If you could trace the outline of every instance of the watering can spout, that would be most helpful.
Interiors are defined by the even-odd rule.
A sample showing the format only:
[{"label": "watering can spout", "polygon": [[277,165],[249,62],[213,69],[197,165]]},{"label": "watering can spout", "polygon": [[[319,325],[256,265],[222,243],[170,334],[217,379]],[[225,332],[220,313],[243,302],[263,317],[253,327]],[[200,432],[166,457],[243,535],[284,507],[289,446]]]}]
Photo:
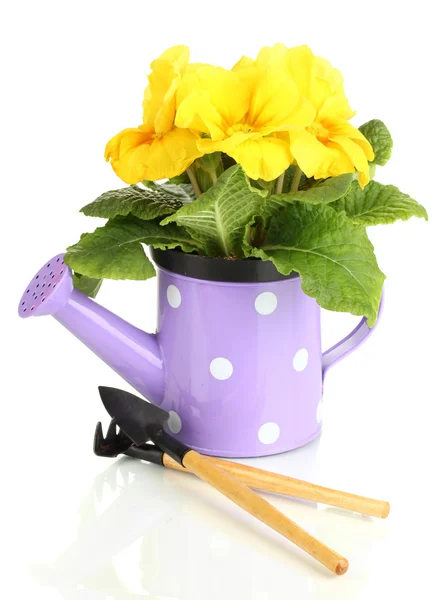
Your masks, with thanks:
[{"label": "watering can spout", "polygon": [[72,273],[64,262],[63,253],[49,260],[35,276],[25,290],[19,305],[19,316],[25,318],[32,316],[51,315],[79,339],[145,397],[157,405],[163,400],[164,382],[163,362],[160,348],[155,335],[146,333],[130,324],[73,287]]}]

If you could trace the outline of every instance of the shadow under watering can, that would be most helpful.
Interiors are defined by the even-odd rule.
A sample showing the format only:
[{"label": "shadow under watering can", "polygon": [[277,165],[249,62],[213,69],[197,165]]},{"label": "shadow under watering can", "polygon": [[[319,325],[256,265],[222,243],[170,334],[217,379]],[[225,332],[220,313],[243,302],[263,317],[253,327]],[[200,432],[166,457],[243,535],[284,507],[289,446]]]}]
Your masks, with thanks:
[{"label": "shadow under watering can", "polygon": [[299,447],[318,436],[321,429],[320,410],[324,375],[329,367],[360,344],[371,331],[365,319],[345,338],[323,354],[321,350],[320,309],[316,301],[302,292],[299,274],[280,275],[271,262],[255,260],[230,260],[206,258],[173,250],[163,251],[151,249],[152,256],[158,267],[159,309],[157,334],[149,334],[130,324],[74,288],[71,271],[64,262],[64,255],[60,254],[48,261],[29,283],[20,301],[19,312],[20,317],[51,315],[78,338],[148,400],[172,414],[168,427],[176,438],[201,453],[224,457],[254,457],[280,453]]}]

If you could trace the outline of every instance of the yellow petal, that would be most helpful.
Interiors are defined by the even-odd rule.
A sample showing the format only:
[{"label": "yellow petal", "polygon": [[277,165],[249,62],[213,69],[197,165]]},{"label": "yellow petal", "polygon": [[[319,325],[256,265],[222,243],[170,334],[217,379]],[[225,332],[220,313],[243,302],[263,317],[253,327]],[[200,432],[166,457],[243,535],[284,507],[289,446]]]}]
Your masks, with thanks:
[{"label": "yellow petal", "polygon": [[216,152],[224,152],[223,148],[224,140],[213,140],[209,138],[199,138],[197,141],[197,147],[202,155],[211,153]]},{"label": "yellow petal", "polygon": [[189,128],[208,134],[214,139],[221,139],[225,137],[228,129],[240,121],[247,111],[249,100],[249,90],[236,73],[220,68],[207,66],[199,69],[195,72],[185,76],[182,81],[181,88],[177,96],[177,111],[175,122],[177,126]]},{"label": "yellow petal", "polygon": [[332,65],[328,60],[321,57],[316,56],[314,64],[314,71],[315,77],[326,80],[331,86],[332,91],[336,91],[342,89],[343,85],[343,77],[340,71],[332,66]]},{"label": "yellow petal", "polygon": [[312,177],[321,170],[325,171],[329,170],[333,157],[327,147],[308,131],[290,132],[290,136],[291,144],[290,143],[291,152],[298,165],[307,177]]},{"label": "yellow petal", "polygon": [[343,174],[355,172],[355,166],[347,154],[337,145],[329,141],[325,144],[330,157],[330,160],[322,164],[319,169],[316,170],[314,177],[317,179],[332,177]]},{"label": "yellow petal", "polygon": [[154,180],[172,177],[181,173],[192,163],[195,158],[201,156],[196,144],[197,138],[191,131],[174,129],[158,138],[152,131],[145,131],[142,127],[123,130],[108,142],[105,152],[106,161],[111,161],[112,166],[117,175],[128,184],[134,184],[146,179]]},{"label": "yellow petal", "polygon": [[175,96],[181,79],[182,73],[188,63],[189,57],[189,50],[186,46],[180,45],[169,49],[163,53],[160,57],[151,63],[151,67],[152,71],[148,78],[149,84],[144,93],[143,110],[143,123],[149,127],[153,127],[157,133],[162,133],[172,128],[175,112]]},{"label": "yellow petal", "polygon": [[201,89],[208,91],[211,102],[226,123],[230,126],[240,121],[247,111],[250,92],[242,82],[237,74],[231,71],[217,67],[205,67],[196,72],[198,77]]},{"label": "yellow petal", "polygon": [[365,172],[359,172],[358,177],[358,181],[361,188],[364,189],[365,186],[369,183],[370,179],[370,169],[367,173]]},{"label": "yellow petal", "polygon": [[260,70],[257,65],[255,60],[248,59],[244,62],[243,59],[233,67],[232,72],[236,74],[243,85],[245,85],[250,95],[254,87],[259,76]]},{"label": "yellow petal", "polygon": [[288,50],[287,62],[290,75],[295,82],[301,95],[312,101],[310,92],[311,80],[313,74],[314,56],[312,52],[308,46],[302,45],[303,46],[294,47]]},{"label": "yellow petal", "polygon": [[187,63],[189,59],[190,52],[188,47],[184,45],[176,45],[166,50],[156,59],[152,62],[150,66],[153,71],[157,64],[163,61],[174,64],[176,69],[180,69],[184,67]]},{"label": "yellow petal", "polygon": [[288,69],[287,58],[288,52],[288,48],[284,45],[280,43],[276,43],[273,47],[263,47],[260,51],[257,57],[257,62],[259,66],[267,67],[287,71]]},{"label": "yellow petal", "polygon": [[343,80],[340,72],[336,69],[326,60],[322,58],[314,56],[308,45],[291,48],[288,52],[288,66],[290,75],[297,85],[300,93],[311,102],[318,112],[319,112],[327,99],[331,97],[336,93],[342,90]]},{"label": "yellow petal", "polygon": [[352,110],[346,97],[342,89],[340,91],[325,99],[319,111],[318,115],[320,120],[331,119],[335,117],[344,119],[345,120],[351,119],[356,113]]},{"label": "yellow petal", "polygon": [[296,84],[285,74],[280,71],[272,69],[260,69],[252,91],[249,110],[245,121],[255,127],[273,126],[285,122],[286,118],[293,112],[299,101],[300,97]]},{"label": "yellow petal", "polygon": [[148,160],[149,151],[154,139],[152,132],[143,131],[138,128],[130,128],[122,131],[111,139],[108,143],[105,150],[105,159],[110,162],[116,174],[125,182],[129,184],[133,184],[145,179],[144,170],[144,165]]},{"label": "yellow petal", "polygon": [[245,56],[242,56],[240,60],[233,66],[232,71],[237,72],[238,72],[243,69],[250,67],[248,66],[252,66],[256,63],[255,62],[254,60]]},{"label": "yellow petal", "polygon": [[177,127],[188,128],[210,135],[212,139],[222,139],[224,136],[224,128],[226,127],[220,114],[211,101],[209,92],[205,90],[199,90],[191,93],[182,101],[178,108],[175,118],[175,123]]},{"label": "yellow petal", "polygon": [[359,182],[362,188],[369,182],[370,174],[369,163],[363,150],[355,141],[343,136],[331,136],[331,141],[342,149],[352,162],[359,173]]},{"label": "yellow petal", "polygon": [[206,67],[207,65],[200,63],[189,63],[184,70],[184,73],[179,84],[176,94],[176,105],[177,109],[183,100],[191,93],[200,89],[199,81],[197,76],[197,72],[202,68]]},{"label": "yellow petal", "polygon": [[367,158],[362,148],[353,140],[347,137],[343,136],[337,136],[331,135],[330,139],[334,143],[341,147],[345,153],[349,156],[355,167],[359,172],[369,172],[369,166]]},{"label": "yellow petal", "polygon": [[355,168],[349,156],[338,146],[330,142],[324,144],[309,132],[305,131],[300,133],[289,133],[292,140],[291,147],[292,153],[298,165],[307,177],[313,177],[318,179],[331,177],[346,173],[351,173],[355,172]]},{"label": "yellow petal", "polygon": [[156,133],[163,133],[171,129],[174,121],[175,111],[175,94],[178,87],[179,77],[175,72],[172,66],[168,65],[162,69],[160,73],[155,73],[151,74],[150,79],[151,83],[145,91],[143,106],[143,123],[148,126],[153,126]]},{"label": "yellow petal", "polygon": [[[310,98],[317,110],[319,115],[327,101],[336,104],[337,111],[340,111],[340,115],[347,115],[350,119],[352,113],[344,93],[343,86],[343,79],[341,73],[331,65],[329,61],[320,57],[315,57],[313,68],[313,74],[310,83]],[[328,100],[334,97],[334,100]]]},{"label": "yellow petal", "polygon": [[374,154],[372,146],[362,133],[350,123],[345,120],[340,118],[333,117],[324,122],[330,132],[331,137],[334,135],[347,137],[356,141],[356,142],[362,149],[369,161],[374,161]]},{"label": "yellow petal", "polygon": [[201,155],[197,147],[197,136],[188,130],[175,128],[162,136],[155,139],[151,145],[147,160],[144,165],[145,173],[142,179],[156,180],[166,178],[170,178],[178,175],[185,171],[195,159]]},{"label": "yellow petal", "polygon": [[[314,106],[306,98],[300,97],[298,102],[294,110],[288,117],[285,121],[290,126],[299,127],[297,126],[305,127],[311,124],[315,120],[316,112]],[[289,126],[288,129],[292,129]]]},{"label": "yellow petal", "polygon": [[248,176],[253,179],[262,179],[266,181],[270,181],[276,178],[284,172],[292,162],[292,157],[289,148],[289,144],[283,140],[271,136],[258,139],[249,139],[236,146],[229,154],[236,162],[241,164]]},{"label": "yellow petal", "polygon": [[259,139],[263,137],[262,132],[252,132],[236,131],[235,133],[221,140],[214,140],[206,138],[200,138],[197,142],[198,149],[204,154],[220,151],[229,154],[240,144],[248,140]]}]

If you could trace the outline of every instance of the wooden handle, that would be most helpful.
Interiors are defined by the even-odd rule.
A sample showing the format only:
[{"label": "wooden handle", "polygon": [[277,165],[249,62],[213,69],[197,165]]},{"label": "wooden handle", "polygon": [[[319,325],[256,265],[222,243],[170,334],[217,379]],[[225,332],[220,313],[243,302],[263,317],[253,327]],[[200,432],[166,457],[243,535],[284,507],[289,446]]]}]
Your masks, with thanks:
[{"label": "wooden handle", "polygon": [[[331,489],[279,474],[233,462],[209,457],[209,460],[235,477],[248,486],[259,490],[281,494],[330,505],[376,517],[386,518],[390,511],[390,503]],[[178,470],[186,470],[168,456],[164,454],[163,461],[164,466]]]},{"label": "wooden handle", "polygon": [[193,473],[216,489],[246,511],[297,545],[329,569],[338,575],[344,574],[348,568],[348,561],[340,555],[309,534],[284,515],[273,506],[238,480],[224,470],[216,466],[211,460],[192,450],[183,457],[183,465]]}]

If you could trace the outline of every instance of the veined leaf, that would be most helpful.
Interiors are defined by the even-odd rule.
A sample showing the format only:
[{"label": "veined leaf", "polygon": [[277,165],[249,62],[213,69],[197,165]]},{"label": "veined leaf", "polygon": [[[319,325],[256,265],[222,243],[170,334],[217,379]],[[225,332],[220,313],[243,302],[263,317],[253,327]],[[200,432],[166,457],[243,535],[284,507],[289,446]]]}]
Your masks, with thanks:
[{"label": "veined leaf", "polygon": [[147,188],[175,197],[175,199],[180,201],[184,204],[191,202],[196,198],[195,193],[191,184],[186,182],[176,183],[172,181],[166,181],[161,184],[151,181],[145,180],[141,183]]},{"label": "veined leaf", "polygon": [[98,228],[94,232],[83,235],[78,243],[68,248],[65,257],[65,262],[73,269],[91,278],[126,279],[142,280],[155,276],[155,269],[145,254],[142,244],[152,245],[157,248],[164,249],[170,249],[180,247],[185,252],[190,252],[197,249],[197,243],[193,241],[184,229],[174,225],[162,227],[157,220],[144,221],[130,215],[126,217],[118,216],[111,220],[103,227]]},{"label": "veined leaf", "polygon": [[403,193],[392,185],[385,185],[372,181],[362,190],[358,182],[354,182],[351,188],[346,196],[330,205],[337,211],[344,211],[354,224],[367,226],[379,224],[390,224],[400,219],[405,221],[414,216],[423,218],[428,220],[427,210],[408,195]]},{"label": "veined leaf", "polygon": [[162,221],[163,225],[173,222],[185,227],[193,239],[202,244],[207,254],[213,256],[242,256],[242,246],[243,238],[246,227],[256,215],[262,214],[266,193],[251,187],[250,183],[241,166],[235,165],[222,174],[215,185],[193,202],[181,208],[175,213]]},{"label": "veined leaf", "polygon": [[330,310],[349,312],[356,315],[365,315],[372,326],[376,321],[384,276],[377,264],[372,245],[368,239],[365,228],[354,226],[345,215],[326,205],[317,206],[297,202],[273,216],[263,247],[253,249],[252,254],[272,261],[282,274],[288,274],[293,270],[299,273],[302,279],[302,287],[305,293],[316,299],[320,306]]},{"label": "veined leaf", "polygon": [[275,194],[267,198],[266,207],[266,215],[272,215],[281,209],[290,205],[296,201],[309,204],[327,204],[335,201],[344,196],[348,192],[353,180],[353,174],[345,174],[334,177],[317,181],[312,185],[310,180],[307,184],[308,188],[299,191],[280,194]]},{"label": "veined leaf", "polygon": [[73,275],[73,282],[75,289],[79,290],[91,298],[95,298],[101,287],[103,279],[90,278],[80,273],[74,272]]},{"label": "veined leaf", "polygon": [[389,131],[385,125],[381,120],[374,119],[366,123],[359,127],[359,131],[363,134],[370,143],[374,151],[375,157],[372,164],[381,166],[385,165],[391,156],[393,145],[393,141]]},{"label": "veined leaf", "polygon": [[124,216],[131,214],[143,220],[150,220],[173,213],[186,203],[192,201],[195,197],[191,186],[187,184],[176,185],[172,184],[166,184],[158,185],[153,182],[148,182],[150,184],[145,190],[136,185],[116,190],[112,190],[104,193],[93,202],[85,206],[81,210],[85,215],[104,218],[113,218],[119,215]]}]

